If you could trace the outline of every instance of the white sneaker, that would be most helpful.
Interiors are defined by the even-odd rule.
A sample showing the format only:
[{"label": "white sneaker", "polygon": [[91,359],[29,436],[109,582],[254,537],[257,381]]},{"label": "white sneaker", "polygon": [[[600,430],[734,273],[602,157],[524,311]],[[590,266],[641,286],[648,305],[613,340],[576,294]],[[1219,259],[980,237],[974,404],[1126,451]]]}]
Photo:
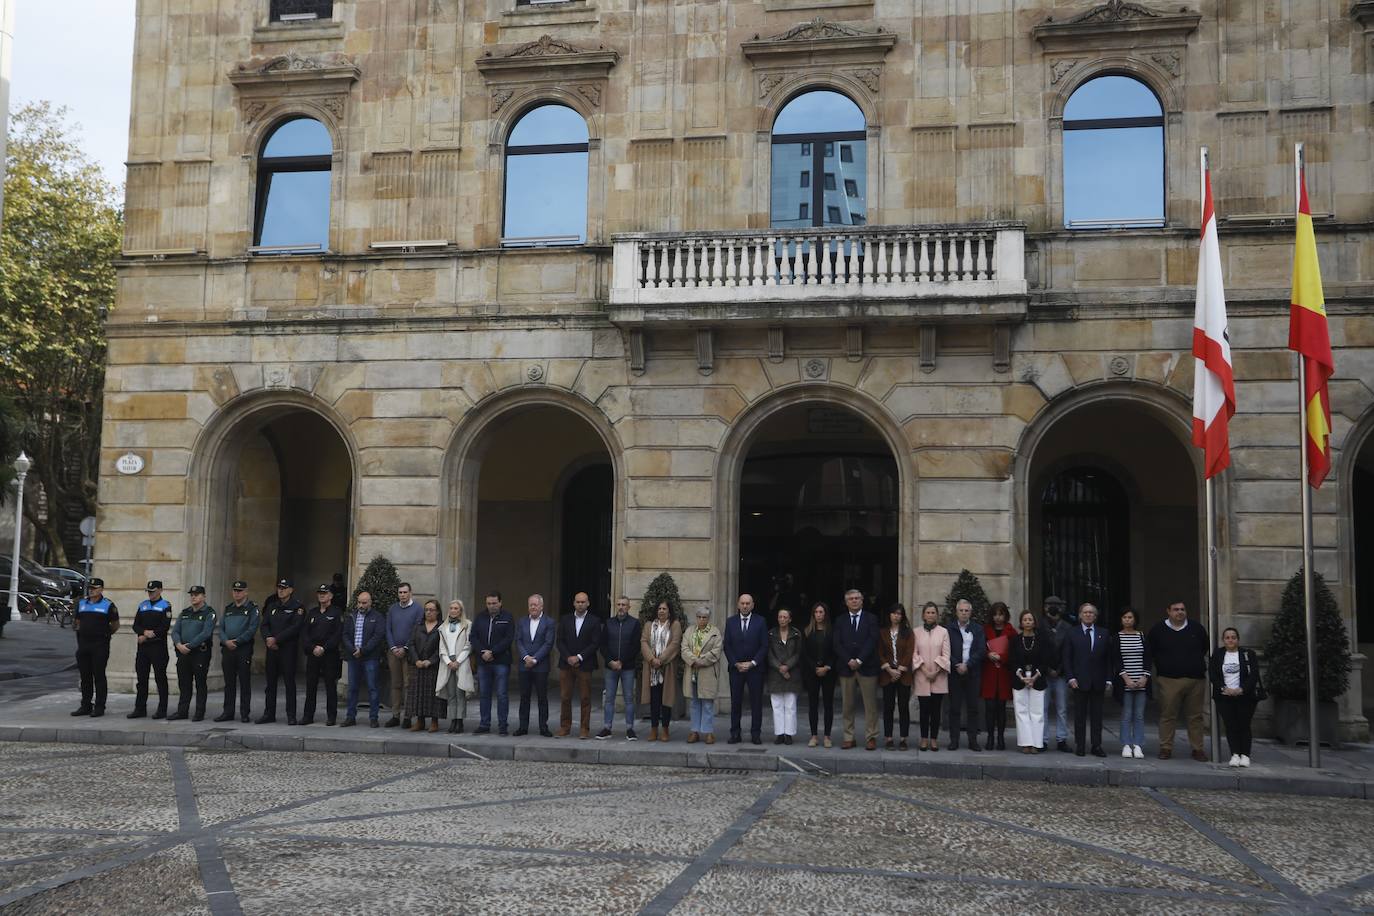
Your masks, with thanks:
[{"label": "white sneaker", "polygon": [[1138,745],[1134,745],[1132,749],[1134,759],[1143,759],[1145,755],[1142,746]]},{"label": "white sneaker", "polygon": [[1229,761],[1229,766],[1234,767],[1238,767],[1242,766],[1240,755],[1233,754]]},{"label": "white sneaker", "polygon": [[1240,755],[1240,767],[1249,767],[1251,764],[1250,756],[1246,755]]},{"label": "white sneaker", "polygon": [[1121,756],[1128,759],[1133,758],[1132,749],[1130,745],[1124,745],[1122,749]]}]

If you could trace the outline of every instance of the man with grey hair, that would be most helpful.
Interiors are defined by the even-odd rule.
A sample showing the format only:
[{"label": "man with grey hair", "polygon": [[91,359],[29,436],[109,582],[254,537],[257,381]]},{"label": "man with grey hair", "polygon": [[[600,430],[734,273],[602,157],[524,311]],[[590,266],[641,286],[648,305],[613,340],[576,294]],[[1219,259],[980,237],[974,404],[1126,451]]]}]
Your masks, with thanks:
[{"label": "man with grey hair", "polygon": [[877,648],[878,624],[864,609],[864,594],[857,589],[851,588],[844,595],[846,611],[838,614],[832,626],[835,653],[842,694],[843,749],[855,748],[855,690],[862,696],[865,716],[866,750],[876,750],[878,731],[877,677],[879,668]]},{"label": "man with grey hair", "polygon": [[1096,625],[1097,609],[1092,603],[1085,603],[1079,606],[1078,614],[1079,622],[1071,628],[1065,640],[1061,667],[1070,689],[1074,693],[1075,749],[1076,756],[1085,756],[1088,745],[1085,726],[1091,721],[1091,750],[1094,756],[1105,757],[1102,747],[1103,696],[1113,683],[1107,631]]},{"label": "man with grey hair", "polygon": [[947,717],[950,738],[948,747],[951,751],[959,748],[961,721],[967,726],[969,750],[976,752],[982,751],[977,739],[981,683],[981,666],[987,654],[986,639],[982,625],[972,620],[972,604],[966,598],[956,601],[954,621],[947,625],[950,641],[949,703]]},{"label": "man with grey hair", "polygon": [[514,639],[518,661],[519,697],[519,725],[514,734],[519,737],[528,734],[532,693],[537,698],[539,735],[551,738],[548,726],[548,682],[550,670],[550,659],[555,639],[554,624],[544,613],[545,600],[540,594],[531,594],[527,601],[527,618],[517,625]]}]

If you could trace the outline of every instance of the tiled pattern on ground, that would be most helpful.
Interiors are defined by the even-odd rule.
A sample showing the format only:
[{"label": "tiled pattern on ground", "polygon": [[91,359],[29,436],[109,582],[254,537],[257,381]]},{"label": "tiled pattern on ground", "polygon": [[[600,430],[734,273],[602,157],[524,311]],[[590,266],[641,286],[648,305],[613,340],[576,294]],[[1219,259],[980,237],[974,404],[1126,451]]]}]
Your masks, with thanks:
[{"label": "tiled pattern on ground", "polygon": [[0,911],[28,914],[106,913],[215,914],[512,913],[826,913],[988,912],[1237,913],[1374,907],[1374,803],[1215,792],[1102,788],[872,776],[839,777],[313,753],[140,749],[116,752],[55,745],[0,745],[0,766],[17,775],[0,783]]}]

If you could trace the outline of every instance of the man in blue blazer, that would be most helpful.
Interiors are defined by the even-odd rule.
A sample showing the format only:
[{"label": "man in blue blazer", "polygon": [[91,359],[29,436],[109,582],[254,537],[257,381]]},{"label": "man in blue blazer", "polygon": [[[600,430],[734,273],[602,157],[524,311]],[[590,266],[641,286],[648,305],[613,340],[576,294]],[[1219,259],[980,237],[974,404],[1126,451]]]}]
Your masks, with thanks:
[{"label": "man in blue blazer", "polygon": [[846,612],[838,614],[832,626],[834,631],[833,642],[841,688],[843,732],[842,749],[852,749],[855,745],[855,688],[859,691],[864,708],[867,751],[876,750],[878,733],[877,677],[879,669],[877,647],[878,625],[873,616],[864,611],[864,594],[856,588],[845,592]]},{"label": "man in blue blazer", "polygon": [[519,737],[528,734],[531,692],[537,696],[539,734],[544,737],[552,737],[548,725],[548,702],[547,691],[550,668],[550,657],[555,638],[553,621],[544,615],[544,599],[540,594],[529,595],[527,604],[528,614],[527,619],[516,624],[515,640],[520,692],[519,707],[519,725],[514,734]]},{"label": "man in blue blazer", "polygon": [[737,604],[738,613],[726,622],[723,637],[723,649],[729,668],[731,703],[731,726],[729,744],[738,744],[742,739],[742,707],[744,690],[748,689],[751,705],[751,742],[756,745],[761,744],[762,710],[765,665],[768,647],[768,627],[762,617],[754,612],[754,600],[750,594],[740,594]]},{"label": "man in blue blazer", "polygon": [[1087,718],[1091,717],[1091,749],[1094,756],[1106,757],[1101,745],[1104,692],[1111,687],[1113,679],[1109,655],[1109,641],[1107,631],[1096,624],[1097,608],[1088,602],[1079,606],[1078,623],[1071,627],[1064,640],[1061,670],[1074,697],[1075,741],[1076,756],[1086,756],[1085,727]]},{"label": "man in blue blazer", "polygon": [[947,625],[950,641],[949,703],[948,711],[949,750],[958,750],[961,721],[965,712],[970,751],[981,751],[978,741],[978,712],[980,704],[981,666],[987,654],[986,639],[982,625],[972,620],[972,604],[966,599],[958,599],[955,608],[955,620]]}]

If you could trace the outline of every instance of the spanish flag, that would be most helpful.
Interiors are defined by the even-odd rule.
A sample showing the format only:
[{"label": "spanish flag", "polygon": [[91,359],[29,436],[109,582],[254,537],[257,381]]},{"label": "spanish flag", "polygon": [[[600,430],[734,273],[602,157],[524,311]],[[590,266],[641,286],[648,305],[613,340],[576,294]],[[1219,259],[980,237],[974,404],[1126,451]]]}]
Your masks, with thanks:
[{"label": "spanish flag", "polygon": [[1331,421],[1328,382],[1334,371],[1334,367],[1312,218],[1305,182],[1305,166],[1300,165],[1297,172],[1299,205],[1297,216],[1290,318],[1289,348],[1298,353],[1305,369],[1303,404],[1306,417],[1304,443],[1308,460],[1308,482],[1313,489],[1320,487],[1330,468],[1330,442]]}]

